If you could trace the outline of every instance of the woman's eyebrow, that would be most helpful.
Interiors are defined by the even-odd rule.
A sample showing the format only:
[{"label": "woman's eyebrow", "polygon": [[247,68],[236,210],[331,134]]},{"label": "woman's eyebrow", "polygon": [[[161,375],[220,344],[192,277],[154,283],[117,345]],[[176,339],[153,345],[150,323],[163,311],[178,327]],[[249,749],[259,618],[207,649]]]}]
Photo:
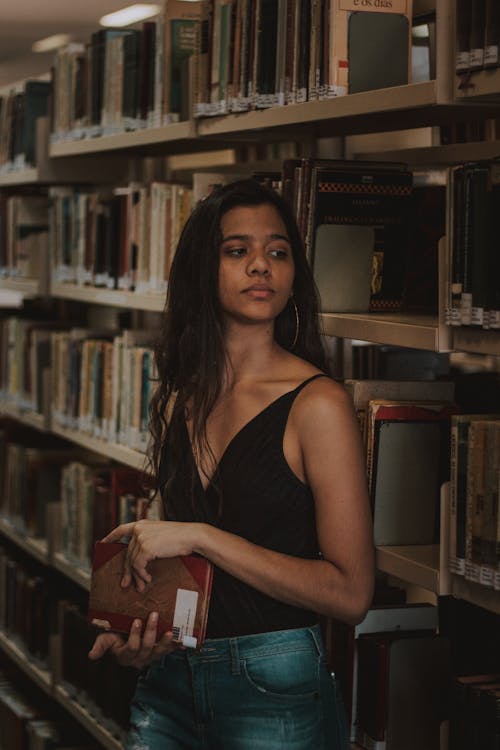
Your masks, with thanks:
[{"label": "woman's eyebrow", "polygon": [[[232,234],[226,236],[221,239],[223,243],[228,241],[235,240],[245,241],[251,239],[253,235],[245,234]],[[278,233],[270,233],[272,234],[266,235],[265,239],[270,240],[283,240],[290,244],[289,238],[285,235]]]}]

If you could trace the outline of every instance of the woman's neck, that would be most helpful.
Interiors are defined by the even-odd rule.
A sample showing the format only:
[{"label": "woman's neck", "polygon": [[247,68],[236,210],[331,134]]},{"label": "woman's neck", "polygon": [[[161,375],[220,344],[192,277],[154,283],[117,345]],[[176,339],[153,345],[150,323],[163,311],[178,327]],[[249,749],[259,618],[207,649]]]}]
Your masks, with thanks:
[{"label": "woman's neck", "polygon": [[264,373],[270,372],[281,350],[274,338],[274,332],[272,326],[268,323],[261,326],[233,326],[226,333],[225,339],[226,345],[226,353],[228,364],[228,374],[226,386],[231,387],[242,381],[247,380],[261,379]]}]

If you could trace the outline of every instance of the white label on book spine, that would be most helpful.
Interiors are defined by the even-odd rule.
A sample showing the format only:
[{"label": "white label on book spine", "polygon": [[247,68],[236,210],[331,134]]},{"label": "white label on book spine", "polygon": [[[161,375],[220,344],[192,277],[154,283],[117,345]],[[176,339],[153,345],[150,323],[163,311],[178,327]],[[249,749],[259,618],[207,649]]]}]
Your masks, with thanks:
[{"label": "white label on book spine", "polygon": [[192,637],[198,601],[198,592],[179,588],[177,591],[173,622],[173,631],[174,639],[182,642],[185,637]]},{"label": "white label on book spine", "polygon": [[460,71],[467,70],[470,64],[470,52],[468,51],[457,52],[456,59],[456,71]]},{"label": "white label on book spine", "polygon": [[484,65],[494,65],[498,64],[499,60],[499,45],[487,45],[484,50]]},{"label": "white label on book spine", "polygon": [[482,67],[484,60],[484,48],[475,48],[470,50],[470,67]]}]

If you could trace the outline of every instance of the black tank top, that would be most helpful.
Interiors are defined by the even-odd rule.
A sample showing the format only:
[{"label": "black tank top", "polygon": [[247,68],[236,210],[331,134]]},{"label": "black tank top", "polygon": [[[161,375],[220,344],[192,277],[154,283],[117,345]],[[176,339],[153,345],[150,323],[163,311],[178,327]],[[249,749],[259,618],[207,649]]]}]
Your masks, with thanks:
[{"label": "black tank top", "polygon": [[[324,375],[318,374],[308,379],[293,390],[282,395],[251,419],[232,439],[220,460],[215,481],[204,490],[195,464],[187,427],[183,430],[181,451],[175,453],[185,457],[174,470],[168,435],[163,447],[160,472],[163,487],[171,477],[163,496],[166,517],[170,520],[210,523],[268,549],[303,558],[317,558],[319,554],[312,491],[290,469],[283,452],[283,440],[288,417],[295,398],[308,383]],[[316,613],[283,603],[256,590],[216,567],[214,573],[212,593],[207,626],[207,638],[228,637],[308,626],[318,621]]]}]

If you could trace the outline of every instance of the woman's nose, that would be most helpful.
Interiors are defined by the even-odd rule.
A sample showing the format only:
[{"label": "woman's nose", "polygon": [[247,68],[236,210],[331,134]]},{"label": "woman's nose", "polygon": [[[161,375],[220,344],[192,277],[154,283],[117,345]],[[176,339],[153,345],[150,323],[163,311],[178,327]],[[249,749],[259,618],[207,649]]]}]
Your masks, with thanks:
[{"label": "woman's nose", "polygon": [[267,275],[270,271],[269,261],[267,257],[264,253],[254,253],[249,259],[248,269],[248,273],[253,275],[262,274]]}]

